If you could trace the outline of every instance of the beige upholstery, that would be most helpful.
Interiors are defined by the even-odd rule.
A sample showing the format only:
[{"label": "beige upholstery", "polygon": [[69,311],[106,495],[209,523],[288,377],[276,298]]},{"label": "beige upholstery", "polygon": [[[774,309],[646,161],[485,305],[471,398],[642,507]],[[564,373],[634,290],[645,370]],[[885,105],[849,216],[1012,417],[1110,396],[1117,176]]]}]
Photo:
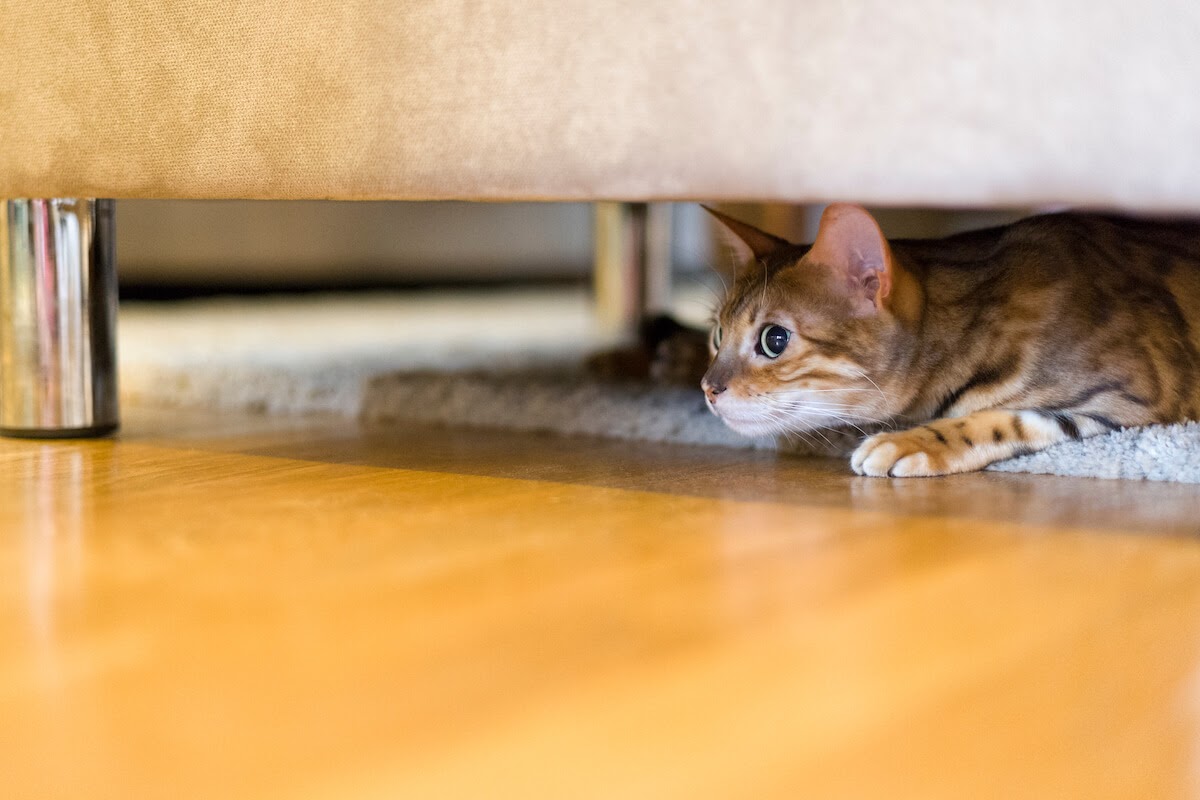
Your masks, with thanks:
[{"label": "beige upholstery", "polygon": [[230,3],[225,0],[0,0],[0,196],[559,199],[719,198],[804,201],[839,198],[878,203],[982,205],[1062,202],[1200,211],[1200,5],[1191,0],[989,0],[957,3],[938,0],[528,0],[507,3],[472,0],[292,0],[276,3]]}]

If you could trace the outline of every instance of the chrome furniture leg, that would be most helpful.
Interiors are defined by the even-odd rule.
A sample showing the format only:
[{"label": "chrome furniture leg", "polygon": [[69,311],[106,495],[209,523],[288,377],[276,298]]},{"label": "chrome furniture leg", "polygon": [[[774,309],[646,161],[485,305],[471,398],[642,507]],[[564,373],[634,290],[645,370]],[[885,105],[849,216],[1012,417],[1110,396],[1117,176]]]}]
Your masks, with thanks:
[{"label": "chrome furniture leg", "polygon": [[636,335],[639,323],[651,315],[669,311],[671,298],[671,207],[666,204],[603,202],[596,204],[594,229],[595,289],[597,317],[603,332],[616,338],[630,338]]},{"label": "chrome furniture leg", "polygon": [[0,201],[0,435],[36,438],[92,437],[112,433],[119,425],[115,339],[117,299],[113,230],[113,201],[89,199],[14,199]]}]

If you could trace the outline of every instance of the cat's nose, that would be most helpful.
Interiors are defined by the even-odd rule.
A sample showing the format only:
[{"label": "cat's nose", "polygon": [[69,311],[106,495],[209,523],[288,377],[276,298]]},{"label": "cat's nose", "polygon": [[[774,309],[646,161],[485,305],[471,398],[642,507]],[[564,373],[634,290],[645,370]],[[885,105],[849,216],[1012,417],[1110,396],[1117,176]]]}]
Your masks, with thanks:
[{"label": "cat's nose", "polygon": [[707,378],[702,381],[702,388],[710,403],[715,403],[717,396],[725,391],[727,387],[723,384],[710,382]]}]

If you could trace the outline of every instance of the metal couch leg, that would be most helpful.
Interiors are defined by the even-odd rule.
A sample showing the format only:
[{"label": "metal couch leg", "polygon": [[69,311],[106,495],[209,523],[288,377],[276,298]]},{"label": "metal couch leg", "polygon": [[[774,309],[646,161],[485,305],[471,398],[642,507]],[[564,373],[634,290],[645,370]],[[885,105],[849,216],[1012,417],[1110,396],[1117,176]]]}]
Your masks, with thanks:
[{"label": "metal couch leg", "polygon": [[596,204],[594,232],[595,286],[597,317],[604,333],[616,338],[631,338],[636,336],[639,323],[650,315],[669,311],[671,298],[671,207],[666,204],[604,202]]},{"label": "metal couch leg", "polygon": [[117,290],[114,255],[113,201],[89,199],[16,199],[0,201],[0,435],[35,438],[97,437],[113,432],[119,425],[115,339]]}]

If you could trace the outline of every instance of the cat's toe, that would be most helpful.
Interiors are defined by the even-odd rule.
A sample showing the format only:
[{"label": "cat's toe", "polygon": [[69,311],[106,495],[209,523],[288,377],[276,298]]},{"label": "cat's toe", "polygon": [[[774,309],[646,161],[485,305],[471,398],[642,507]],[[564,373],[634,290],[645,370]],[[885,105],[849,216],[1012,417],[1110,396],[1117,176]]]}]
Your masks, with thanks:
[{"label": "cat's toe", "polygon": [[892,477],[930,477],[942,474],[933,464],[929,454],[924,452],[915,452],[901,457],[895,461],[889,469],[887,474]]},{"label": "cat's toe", "polygon": [[856,449],[851,458],[851,465],[853,470],[860,475],[876,477],[887,477],[892,466],[901,455],[901,451],[896,443],[877,437],[871,437]]},{"label": "cat's toe", "polygon": [[905,434],[878,434],[867,439],[853,454],[851,460],[852,469],[858,474],[873,477],[926,477],[942,474],[935,464],[935,459],[920,446],[920,442]]}]

